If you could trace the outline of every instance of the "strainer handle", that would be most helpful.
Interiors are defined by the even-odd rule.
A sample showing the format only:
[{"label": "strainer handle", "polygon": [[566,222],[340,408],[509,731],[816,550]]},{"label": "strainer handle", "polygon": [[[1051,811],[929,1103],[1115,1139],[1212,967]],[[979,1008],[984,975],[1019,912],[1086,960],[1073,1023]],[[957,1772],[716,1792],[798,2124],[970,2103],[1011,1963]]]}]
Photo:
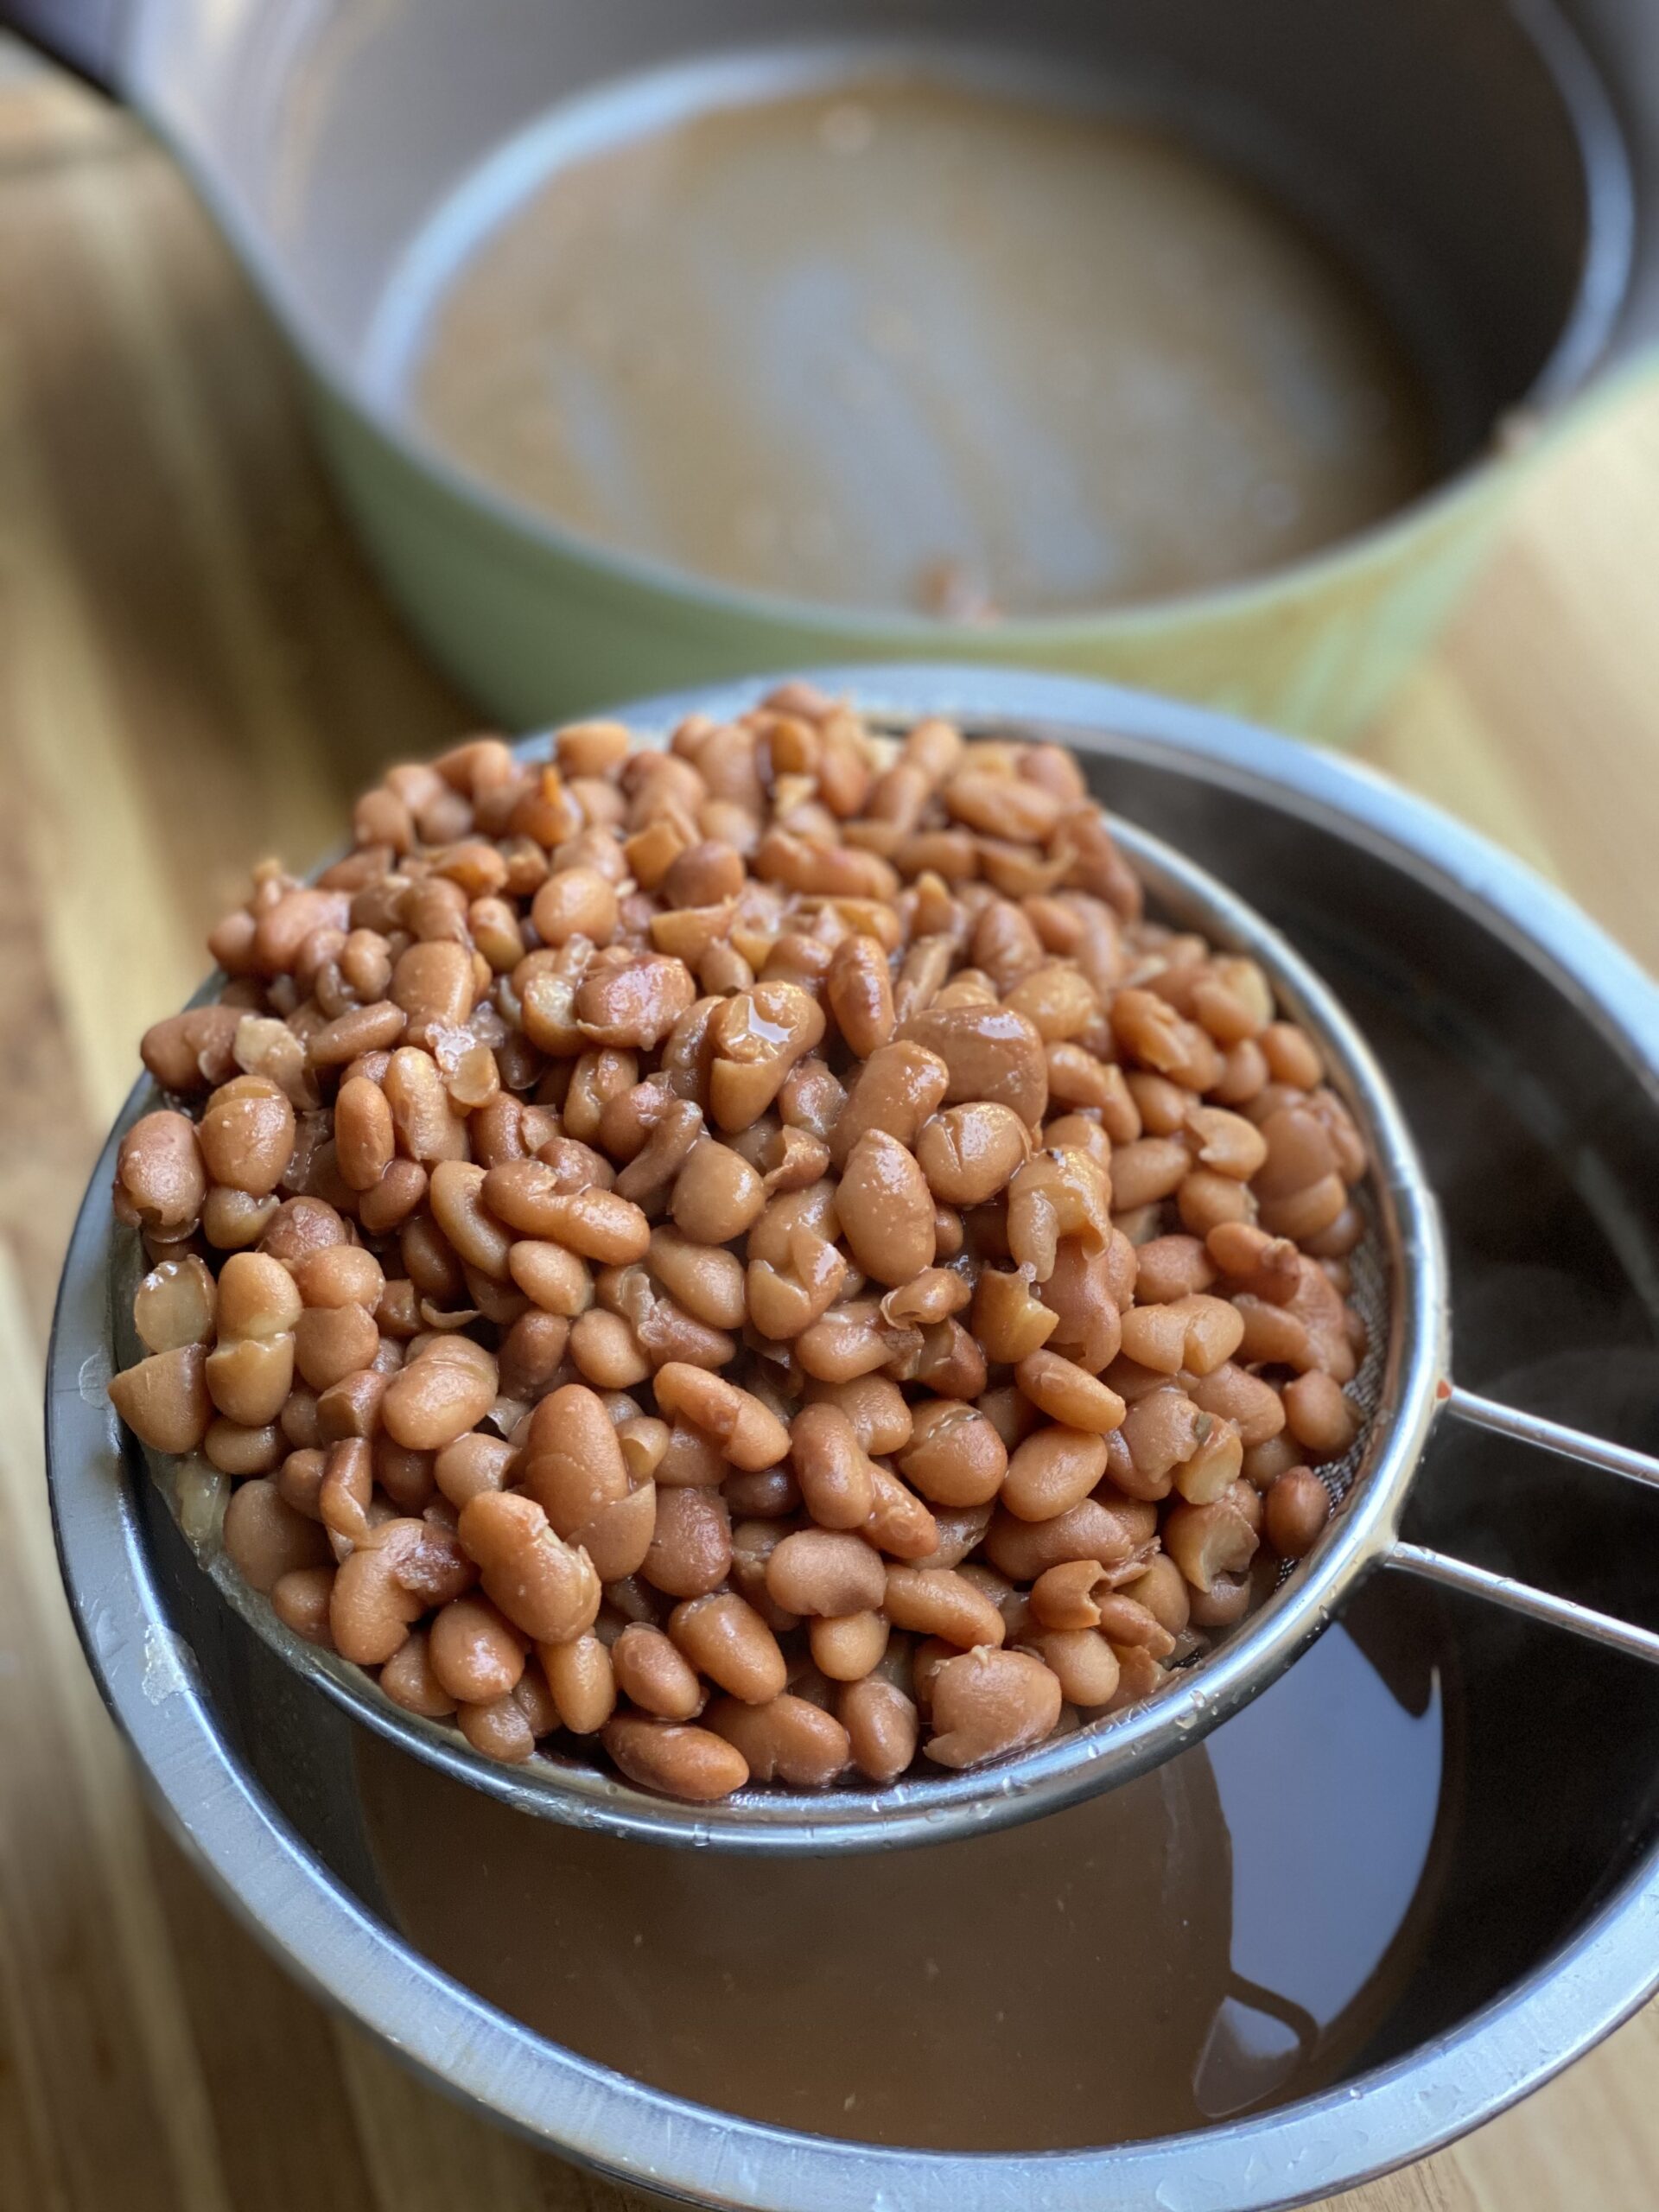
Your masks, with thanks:
[{"label": "strainer handle", "polygon": [[[1387,1555],[1387,1564],[1440,1586],[1484,1598],[1522,1616],[1572,1632],[1611,1649],[1659,1664],[1659,1634],[1456,1558],[1414,1544],[1399,1543]],[[1442,1409],[1452,1417],[1575,1462],[1659,1490],[1659,1459],[1450,1385]]]}]

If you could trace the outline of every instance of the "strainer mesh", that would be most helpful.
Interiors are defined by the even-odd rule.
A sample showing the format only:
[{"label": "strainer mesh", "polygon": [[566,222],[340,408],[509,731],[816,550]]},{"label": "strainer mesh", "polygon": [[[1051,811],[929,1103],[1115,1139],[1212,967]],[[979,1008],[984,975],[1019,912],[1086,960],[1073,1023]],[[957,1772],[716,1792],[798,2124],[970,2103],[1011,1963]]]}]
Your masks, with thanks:
[{"label": "strainer mesh", "polygon": [[[1315,1470],[1338,1508],[1367,1465],[1375,1441],[1374,1419],[1382,1403],[1390,1313],[1387,1268],[1369,1188],[1363,1185],[1351,1195],[1366,1218],[1366,1232],[1350,1256],[1351,1278],[1350,1301],[1366,1328],[1366,1348],[1356,1376],[1345,1390],[1363,1417],[1356,1440],[1345,1455]],[[1297,1570],[1297,1562],[1285,1561],[1275,1586],[1281,1589]]]}]

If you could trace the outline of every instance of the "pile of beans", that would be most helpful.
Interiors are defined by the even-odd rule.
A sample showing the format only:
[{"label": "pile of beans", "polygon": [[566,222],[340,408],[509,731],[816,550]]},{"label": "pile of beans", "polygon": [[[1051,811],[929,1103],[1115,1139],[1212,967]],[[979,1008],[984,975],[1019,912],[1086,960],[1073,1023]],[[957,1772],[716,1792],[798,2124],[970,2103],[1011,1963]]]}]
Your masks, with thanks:
[{"label": "pile of beans", "polygon": [[1319,1536],[1331,1503],[1316,1467],[1348,1452],[1363,1330],[1347,1298],[1365,1153],[1306,1033],[1280,1018],[1260,967],[1154,922],[1071,757],[1053,745],[968,741],[941,720],[883,737],[844,705],[791,684],[734,723],[692,716],[657,751],[612,722],[569,727],[536,766],[489,737],[387,775],[356,807],[354,851],[308,887],[269,863],[209,944],[229,979],[217,1001],[159,1022],[142,1049],[169,1103],[137,1122],[120,1145],[114,1205],[150,1255],[133,1317],[147,1355],[111,1383],[119,1415],[156,1451],[206,1458],[231,1560],[294,1631],[372,1671],[399,1707],[458,1726],[486,1757],[601,1756],[642,1788],[709,1801],[754,1782],[800,1789],[977,1765],[1139,1700],[1244,1615]]}]

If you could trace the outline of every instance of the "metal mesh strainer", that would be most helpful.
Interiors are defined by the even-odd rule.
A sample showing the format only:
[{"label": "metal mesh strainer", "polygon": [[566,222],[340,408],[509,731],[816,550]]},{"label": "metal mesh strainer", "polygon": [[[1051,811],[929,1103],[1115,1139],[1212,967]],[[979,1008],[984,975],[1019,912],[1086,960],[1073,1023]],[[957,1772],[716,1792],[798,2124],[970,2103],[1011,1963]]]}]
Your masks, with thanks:
[{"label": "metal mesh strainer", "polygon": [[[1629,1450],[1458,1389],[1449,1380],[1449,1280],[1439,1212],[1399,1107],[1366,1045],[1328,991],[1280,935],[1214,878],[1148,835],[1115,821],[1114,833],[1141,873],[1161,918],[1202,931],[1213,944],[1254,957],[1272,977],[1282,1007],[1316,1038],[1370,1153],[1370,1231],[1354,1255],[1354,1297],[1370,1332],[1370,1349],[1352,1389],[1367,1420],[1350,1455],[1322,1471],[1338,1507],[1313,1554],[1286,1572],[1268,1602],[1210,1653],[1175,1675],[1150,1700],[1001,1763],[964,1773],[909,1777],[883,1790],[839,1788],[820,1794],[752,1790],[711,1807],[659,1800],[587,1764],[543,1757],[512,1769],[480,1758],[454,1731],[394,1707],[366,1675],[296,1637],[238,1576],[206,1529],[193,1529],[188,1472],[156,1458],[150,1466],[226,1601],[295,1669],[368,1726],[457,1778],[537,1815],[653,1840],[753,1852],[798,1852],[891,1847],[973,1834],[1057,1808],[1126,1780],[1185,1747],[1268,1686],[1326,1624],[1360,1577],[1388,1564],[1659,1663],[1659,1636],[1458,1560],[1400,1541],[1397,1532],[1408,1491],[1436,1419],[1444,1414],[1641,1483],[1659,1486],[1659,1464]],[[138,1353],[130,1329],[131,1275],[113,1283],[112,1328],[121,1363]]]}]

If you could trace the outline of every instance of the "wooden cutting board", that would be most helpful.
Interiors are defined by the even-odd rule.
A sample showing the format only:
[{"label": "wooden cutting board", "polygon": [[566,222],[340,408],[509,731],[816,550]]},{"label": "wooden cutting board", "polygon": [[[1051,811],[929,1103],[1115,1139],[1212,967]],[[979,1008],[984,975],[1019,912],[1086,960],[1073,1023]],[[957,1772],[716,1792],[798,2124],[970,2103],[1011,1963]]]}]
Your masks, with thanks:
[{"label": "wooden cutting board", "polygon": [[[90,1162],[133,1074],[139,1032],[195,985],[202,931],[260,853],[305,861],[334,836],[345,800],[385,757],[433,750],[467,722],[467,709],[422,662],[378,594],[318,480],[279,351],[236,272],[168,165],[130,122],[0,44],[0,1389],[9,1418],[0,1428],[0,2209],[29,2212],[609,2212],[628,2198],[510,2140],[428,2091],[293,1987],[210,1897],[141,1808],[132,1775],[92,1689],[60,1597],[45,1504],[37,1406],[56,1268]],[[1659,968],[1659,635],[1652,591],[1659,538],[1659,389],[1649,389],[1541,467],[1477,597],[1363,753],[1550,873],[1652,967]],[[1341,2201],[1351,2212],[1647,2212],[1659,2171],[1659,2011],[1652,2011],[1525,2106],[1446,2153]]]}]

